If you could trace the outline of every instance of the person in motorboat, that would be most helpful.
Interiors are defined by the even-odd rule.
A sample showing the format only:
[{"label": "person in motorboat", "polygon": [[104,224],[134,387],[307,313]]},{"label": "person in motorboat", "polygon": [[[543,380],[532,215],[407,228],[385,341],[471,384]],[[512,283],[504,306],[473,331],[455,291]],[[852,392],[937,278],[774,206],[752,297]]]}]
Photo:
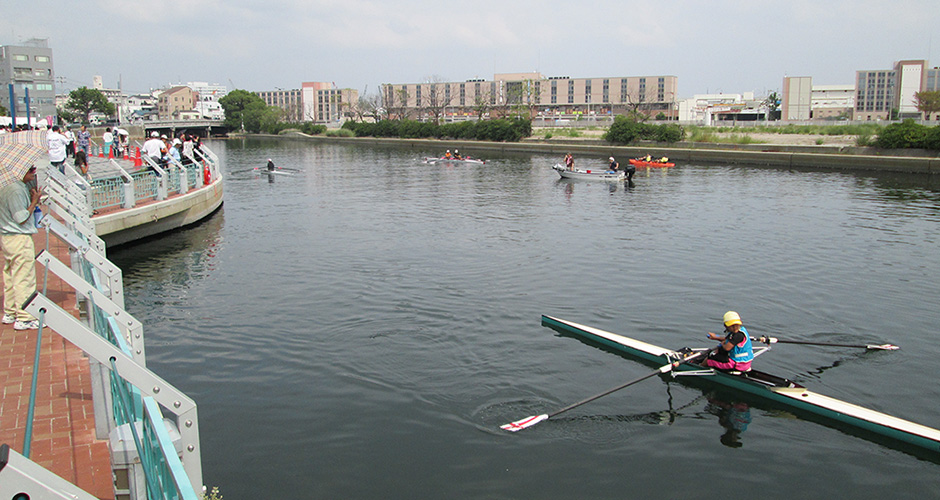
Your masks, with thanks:
[{"label": "person in motorboat", "polygon": [[754,353],[749,335],[738,313],[734,311],[729,311],[724,314],[723,321],[725,328],[725,337],[708,331],[706,337],[711,340],[720,340],[718,348],[712,350],[703,365],[721,370],[743,372],[750,371]]},{"label": "person in motorboat", "polygon": [[565,157],[564,160],[565,166],[567,170],[574,170],[574,161],[572,156],[569,152]]},{"label": "person in motorboat", "polygon": [[619,169],[619,164],[615,159],[613,156],[609,157],[609,170],[608,168],[609,173],[614,173],[618,171]]}]

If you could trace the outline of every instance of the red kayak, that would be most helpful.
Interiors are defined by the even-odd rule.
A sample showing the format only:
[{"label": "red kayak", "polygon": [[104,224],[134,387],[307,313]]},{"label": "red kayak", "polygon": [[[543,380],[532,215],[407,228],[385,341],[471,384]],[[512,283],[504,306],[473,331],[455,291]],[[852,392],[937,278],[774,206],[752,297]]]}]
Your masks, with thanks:
[{"label": "red kayak", "polygon": [[658,168],[671,167],[675,166],[675,163],[665,163],[657,161],[647,161],[636,159],[630,159],[629,163],[637,167]]}]

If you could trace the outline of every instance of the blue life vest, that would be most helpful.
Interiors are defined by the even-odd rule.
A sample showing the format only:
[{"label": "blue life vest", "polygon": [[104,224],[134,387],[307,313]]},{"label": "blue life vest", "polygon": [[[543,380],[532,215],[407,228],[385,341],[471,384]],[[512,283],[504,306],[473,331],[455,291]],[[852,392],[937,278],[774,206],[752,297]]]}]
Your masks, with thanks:
[{"label": "blue life vest", "polygon": [[744,363],[752,361],[754,357],[751,341],[748,333],[745,327],[742,325],[739,331],[744,334],[745,341],[738,345],[736,343],[729,353],[729,358],[736,363]]}]

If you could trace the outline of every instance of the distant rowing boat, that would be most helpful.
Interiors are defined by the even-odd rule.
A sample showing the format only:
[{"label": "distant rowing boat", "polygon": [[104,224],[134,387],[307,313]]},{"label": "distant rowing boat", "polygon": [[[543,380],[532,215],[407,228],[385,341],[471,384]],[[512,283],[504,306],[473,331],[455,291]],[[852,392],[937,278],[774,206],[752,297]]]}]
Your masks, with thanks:
[{"label": "distant rowing boat", "polygon": [[559,174],[562,178],[571,179],[591,180],[610,181],[619,181],[625,178],[625,171],[591,170],[569,170],[560,164],[552,166]]},{"label": "distant rowing boat", "polygon": [[[940,459],[940,430],[929,427],[816,393],[790,380],[754,370],[741,374],[731,374],[715,370],[706,369],[696,364],[681,363],[673,370],[678,376],[685,372],[697,372],[696,380],[706,380],[721,386],[785,406],[794,410],[842,424],[930,452],[930,457],[935,460]],[[554,317],[542,315],[542,324],[561,332],[603,345],[623,354],[655,364],[677,359],[677,352],[630,338]],[[770,348],[755,347],[755,353],[759,354]]]},{"label": "distant rowing boat", "polygon": [[484,160],[467,157],[461,158],[460,159],[439,157],[441,158],[433,157],[425,157],[423,162],[432,164],[436,163],[473,164],[485,164]]}]

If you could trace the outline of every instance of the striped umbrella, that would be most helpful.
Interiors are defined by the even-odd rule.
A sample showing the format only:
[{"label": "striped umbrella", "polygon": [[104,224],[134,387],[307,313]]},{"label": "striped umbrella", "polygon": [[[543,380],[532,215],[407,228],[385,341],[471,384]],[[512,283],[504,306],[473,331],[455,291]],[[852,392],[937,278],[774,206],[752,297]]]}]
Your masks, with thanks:
[{"label": "striped umbrella", "polygon": [[0,188],[22,179],[28,169],[48,151],[46,136],[46,131],[33,130],[6,134],[0,134]]}]

